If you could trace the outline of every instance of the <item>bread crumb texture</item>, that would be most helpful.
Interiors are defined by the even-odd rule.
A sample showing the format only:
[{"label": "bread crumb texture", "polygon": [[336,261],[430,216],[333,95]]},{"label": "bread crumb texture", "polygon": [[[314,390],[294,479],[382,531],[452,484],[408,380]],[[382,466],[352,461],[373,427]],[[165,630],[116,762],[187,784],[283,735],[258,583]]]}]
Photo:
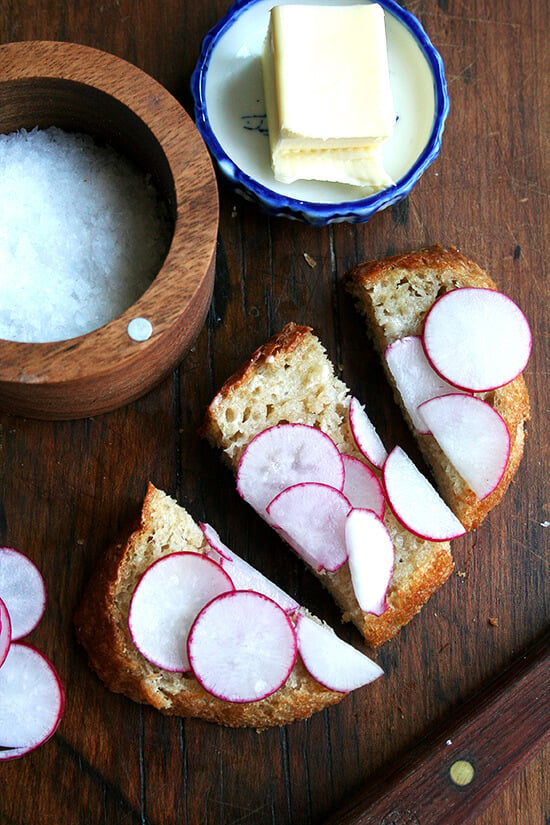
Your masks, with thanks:
[{"label": "bread crumb texture", "polygon": [[299,422],[318,427],[333,437],[339,447],[343,446],[342,426],[346,417],[349,400],[346,385],[335,376],[321,344],[308,328],[291,324],[256,352],[245,366],[225,384],[209,406],[203,431],[213,444],[222,447],[229,463],[236,469],[243,450],[254,436],[265,429],[280,423]]},{"label": "bread crumb texture", "polygon": [[506,470],[498,486],[487,498],[480,500],[456,471],[431,435],[420,434],[415,429],[405,409],[384,357],[385,349],[394,341],[410,335],[420,335],[426,315],[438,296],[455,289],[467,287],[497,289],[496,284],[484,270],[453,247],[446,249],[437,245],[420,250],[356,265],[345,276],[347,288],[354,298],[358,309],[365,318],[368,332],[378,351],[396,399],[432,472],[439,492],[467,530],[478,527],[493,507],[500,502],[519,466],[523,454],[525,435],[525,426],[530,414],[529,396],[523,376],[519,376],[507,385],[487,393],[475,394],[491,405],[505,420],[510,436],[510,454]]},{"label": "bread crumb texture", "polygon": [[221,700],[206,692],[193,675],[170,672],[157,667],[142,656],[133,643],[128,627],[128,615],[131,598],[142,575],[153,562],[166,555],[179,551],[205,553],[208,546],[201,530],[188,513],[167,495],[150,484],[142,508],[140,523],[126,538],[116,543],[109,549],[90,580],[75,616],[76,635],[88,653],[89,663],[110,690],[122,693],[135,701],[149,704],[166,714],[193,717],[232,727],[251,727],[260,729],[287,724],[298,719],[303,719],[341,700],[345,694],[327,689],[309,675],[299,658],[284,685],[272,695],[259,701],[240,704]]},{"label": "bread crumb texture", "polygon": [[[336,374],[324,348],[310,328],[290,323],[254,353],[246,365],[226,382],[211,403],[207,411],[202,432],[213,445],[222,448],[225,459],[236,473],[240,456],[249,442],[264,429],[283,423],[302,423],[317,427],[331,437],[342,453],[364,460],[355,443],[348,422],[348,413],[351,396],[348,388]],[[454,568],[449,543],[427,541],[413,535],[398,523],[387,506],[385,520],[394,543],[396,561],[387,597],[388,609],[380,616],[364,613],[357,603],[347,563],[334,574],[322,573],[316,574],[342,610],[343,620],[353,622],[370,645],[376,647],[394,636],[420,609],[429,596],[443,584]]]}]

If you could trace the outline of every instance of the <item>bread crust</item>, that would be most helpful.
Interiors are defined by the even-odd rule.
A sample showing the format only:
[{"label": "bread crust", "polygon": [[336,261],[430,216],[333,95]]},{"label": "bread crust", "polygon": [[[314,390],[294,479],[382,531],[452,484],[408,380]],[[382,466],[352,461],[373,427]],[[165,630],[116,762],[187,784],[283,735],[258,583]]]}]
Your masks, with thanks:
[{"label": "bread crust", "polygon": [[[457,288],[472,287],[497,290],[496,284],[484,270],[453,247],[445,248],[438,244],[422,249],[356,265],[345,276],[346,286],[367,322],[367,330],[379,353],[388,379],[393,388],[395,396],[427,462],[431,469],[440,493],[467,530],[477,528],[487,515],[501,500],[518,469],[524,451],[525,427],[530,415],[529,395],[522,374],[508,384],[490,392],[475,394],[492,405],[505,421],[510,435],[510,453],[505,473],[495,490],[481,501],[454,470],[431,435],[417,433],[407,414],[384,357],[385,348],[398,338],[421,334],[425,316],[438,296]],[[418,303],[408,316],[400,311],[402,302],[395,297],[401,291],[405,301],[408,291],[411,304]]]},{"label": "bread crust", "polygon": [[[222,449],[224,459],[236,473],[240,457],[247,443],[262,429],[286,421],[316,426],[330,436],[342,452],[364,460],[357,448],[349,427],[347,416],[351,398],[348,388],[336,375],[324,349],[310,328],[290,322],[254,352],[246,364],[225,382],[208,407],[201,432],[213,446]],[[385,520],[396,548],[397,562],[387,595],[388,609],[380,616],[366,613],[360,609],[354,594],[348,564],[333,574],[315,573],[343,611],[343,620],[354,623],[370,646],[377,647],[394,636],[422,607],[425,602],[450,576],[454,566],[448,542],[429,542],[414,536],[399,524],[387,506]],[[304,373],[304,385],[300,387],[304,398],[288,401],[287,385],[291,385],[296,373]],[[296,396],[296,387],[292,386],[291,395]],[[257,387],[262,387],[262,394],[257,393]]]},{"label": "bread crust", "polygon": [[303,343],[305,339],[312,331],[311,327],[290,322],[281,331],[276,333],[254,351],[248,360],[223,383],[220,389],[206,410],[202,424],[199,429],[199,434],[210,442],[213,446],[220,447],[224,450],[223,457],[226,462],[235,466],[237,462],[229,458],[228,450],[232,445],[221,423],[222,409],[227,408],[240,393],[246,393],[249,384],[254,374],[261,370],[264,365],[280,356],[286,357],[298,349]]},{"label": "bread crust", "polygon": [[[340,701],[346,694],[327,689],[310,676],[298,658],[293,671],[284,685],[272,695],[259,701],[239,704],[221,700],[207,693],[193,676],[171,673],[154,666],[141,655],[133,643],[128,628],[128,607],[131,595],[141,575],[153,558],[182,549],[182,545],[157,547],[152,555],[147,555],[160,520],[174,519],[174,528],[170,533],[175,541],[190,533],[185,549],[194,552],[204,553],[207,546],[197,525],[192,522],[189,515],[166,495],[149,484],[143,505],[139,524],[109,548],[88,583],[74,619],[77,638],[87,652],[90,665],[111,691],[122,693],[136,702],[147,703],[166,714],[197,718],[231,727],[251,727],[259,729],[283,725],[301,719]],[[191,521],[179,531],[178,521]]]}]

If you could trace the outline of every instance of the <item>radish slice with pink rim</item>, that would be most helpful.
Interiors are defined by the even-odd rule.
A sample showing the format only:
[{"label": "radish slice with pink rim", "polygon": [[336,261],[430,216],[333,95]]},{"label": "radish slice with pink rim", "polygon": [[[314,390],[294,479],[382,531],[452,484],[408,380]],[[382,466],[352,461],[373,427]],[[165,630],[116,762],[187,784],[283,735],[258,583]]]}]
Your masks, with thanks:
[{"label": "radish slice with pink rim", "polygon": [[348,415],[350,428],[354,439],[359,450],[372,465],[378,468],[381,468],[387,456],[387,452],[375,428],[363,407],[356,397],[352,397],[350,403]]},{"label": "radish slice with pink rim", "polygon": [[351,456],[343,455],[345,474],[344,486],[342,491],[352,507],[356,508],[373,510],[382,519],[385,509],[385,498],[382,486],[374,472],[361,460]]},{"label": "radish slice with pink rim", "polygon": [[418,469],[401,447],[396,446],[388,456],[383,469],[383,479],[388,502],[396,518],[411,532],[423,538],[433,541],[445,541],[465,534],[466,530],[429,481]]},{"label": "radish slice with pink rim", "polygon": [[437,373],[459,388],[477,392],[488,391],[507,384],[521,373],[529,360],[532,344],[532,336],[527,319],[519,307],[507,296],[495,290],[484,288],[460,288],[446,293],[436,300],[425,318],[422,335],[423,345],[428,359]]},{"label": "radish slice with pink rim", "polygon": [[240,495],[265,518],[267,505],[284,489],[302,482],[314,482],[325,483],[341,491],[344,481],[344,471],[340,453],[333,441],[319,429],[303,424],[280,424],[261,432],[249,443],[240,460],[237,472],[237,489]]},{"label": "radish slice with pink rim", "polygon": [[7,750],[0,750],[0,759],[4,760],[14,758],[27,753],[45,742],[56,730],[64,710],[64,691],[57,672],[47,658],[32,647],[19,643],[12,643],[5,661],[0,671],[0,747]]},{"label": "radish slice with pink rim", "polygon": [[214,597],[234,589],[231,578],[216,562],[198,553],[182,552],[168,555],[157,560],[146,570],[137,585],[131,600],[128,619],[129,629],[134,643],[142,655],[155,665],[169,671],[186,673],[190,668],[187,656],[187,639],[190,627],[201,609]]},{"label": "radish slice with pink rim", "polygon": [[421,405],[421,412],[429,426],[434,437],[449,460],[480,500],[487,497],[498,485],[506,469],[510,452],[510,437],[506,423],[497,411],[483,400],[472,396],[456,394],[432,399]]},{"label": "radish slice with pink rim", "polygon": [[330,690],[346,693],[370,683],[383,674],[382,668],[368,657],[341,639],[327,627],[300,612],[297,617],[296,632],[299,653],[306,668],[312,677]]},{"label": "radish slice with pink rim", "polygon": [[214,528],[207,524],[202,523],[200,526],[210,547],[217,553],[220,565],[230,577],[236,589],[241,590],[253,590],[270,598],[278,604],[286,612],[291,614],[299,608],[299,604],[289,595],[255,568],[235,553],[223,543]]},{"label": "radish slice with pink rim", "polygon": [[372,510],[352,509],[346,520],[345,534],[350,573],[354,591],[359,606],[363,611],[377,615],[384,613],[387,608],[386,595],[390,583],[394,565],[394,548],[390,534],[382,520]]},{"label": "radish slice with pink rim", "polygon": [[0,595],[5,604],[10,616],[12,640],[17,640],[29,634],[38,624],[44,613],[46,602],[46,591],[43,578],[37,567],[29,558],[18,551],[11,548],[0,548]]},{"label": "radish slice with pink rim", "polygon": [[345,541],[345,520],[351,506],[346,497],[338,490],[326,485],[312,482],[295,485],[284,490],[269,504],[267,512],[274,527],[302,559],[318,572],[325,571],[334,572],[345,563],[347,556]]},{"label": "radish slice with pink rim", "polygon": [[207,554],[210,559],[223,566],[223,562],[231,560],[233,553],[222,541],[216,530],[210,525],[206,523],[200,523],[199,525],[208,544]]},{"label": "radish slice with pink rim", "polygon": [[1,667],[7,655],[11,642],[11,623],[8,611],[4,602],[0,598],[0,667]]},{"label": "radish slice with pink rim", "polygon": [[397,340],[388,346],[385,352],[385,359],[412,424],[418,432],[426,434],[430,431],[419,409],[419,405],[431,398],[451,393],[456,394],[458,389],[446,381],[435,372],[427,358],[423,346],[421,336],[409,336]]},{"label": "radish slice with pink rim", "polygon": [[284,611],[272,600],[257,592],[236,590],[217,597],[204,607],[197,617],[190,631],[188,641],[188,656],[194,675],[206,691],[223,700],[236,703],[253,702],[266,698],[278,690],[285,682],[294,666],[297,650],[296,637],[293,625]]}]

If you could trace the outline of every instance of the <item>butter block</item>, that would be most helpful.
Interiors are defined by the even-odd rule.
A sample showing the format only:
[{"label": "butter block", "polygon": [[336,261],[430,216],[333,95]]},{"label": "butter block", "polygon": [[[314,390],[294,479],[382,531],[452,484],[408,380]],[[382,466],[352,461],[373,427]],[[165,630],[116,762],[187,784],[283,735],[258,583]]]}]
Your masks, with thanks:
[{"label": "butter block", "polygon": [[272,166],[276,180],[287,183],[300,179],[314,179],[359,185],[373,192],[393,183],[382,166],[382,144],[392,135],[395,118],[389,75],[383,8],[376,3],[345,6],[288,4],[272,7],[262,58],[262,65]]}]

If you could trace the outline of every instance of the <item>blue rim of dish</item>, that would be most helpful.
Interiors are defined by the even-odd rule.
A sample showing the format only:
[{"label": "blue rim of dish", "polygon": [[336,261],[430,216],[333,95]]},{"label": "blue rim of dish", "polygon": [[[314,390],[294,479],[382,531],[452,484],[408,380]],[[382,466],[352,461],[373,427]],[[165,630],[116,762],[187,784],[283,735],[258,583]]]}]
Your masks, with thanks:
[{"label": "blue rim of dish", "polygon": [[191,77],[190,83],[194,104],[196,126],[223,173],[244,198],[256,201],[265,211],[272,215],[300,219],[315,225],[323,225],[333,222],[366,222],[375,213],[400,201],[410,193],[425,170],[439,156],[445,121],[449,111],[449,99],[442,58],[434,47],[419,20],[392,0],[375,0],[386,10],[401,22],[414,36],[430,67],[433,75],[435,104],[432,131],[424,149],[415,163],[393,186],[362,199],[344,201],[339,203],[326,203],[303,200],[278,193],[262,184],[241,170],[227,154],[210,125],[207,113],[205,86],[210,57],[221,36],[247,8],[256,4],[259,0],[236,0],[225,14],[203,39],[199,58]]}]

